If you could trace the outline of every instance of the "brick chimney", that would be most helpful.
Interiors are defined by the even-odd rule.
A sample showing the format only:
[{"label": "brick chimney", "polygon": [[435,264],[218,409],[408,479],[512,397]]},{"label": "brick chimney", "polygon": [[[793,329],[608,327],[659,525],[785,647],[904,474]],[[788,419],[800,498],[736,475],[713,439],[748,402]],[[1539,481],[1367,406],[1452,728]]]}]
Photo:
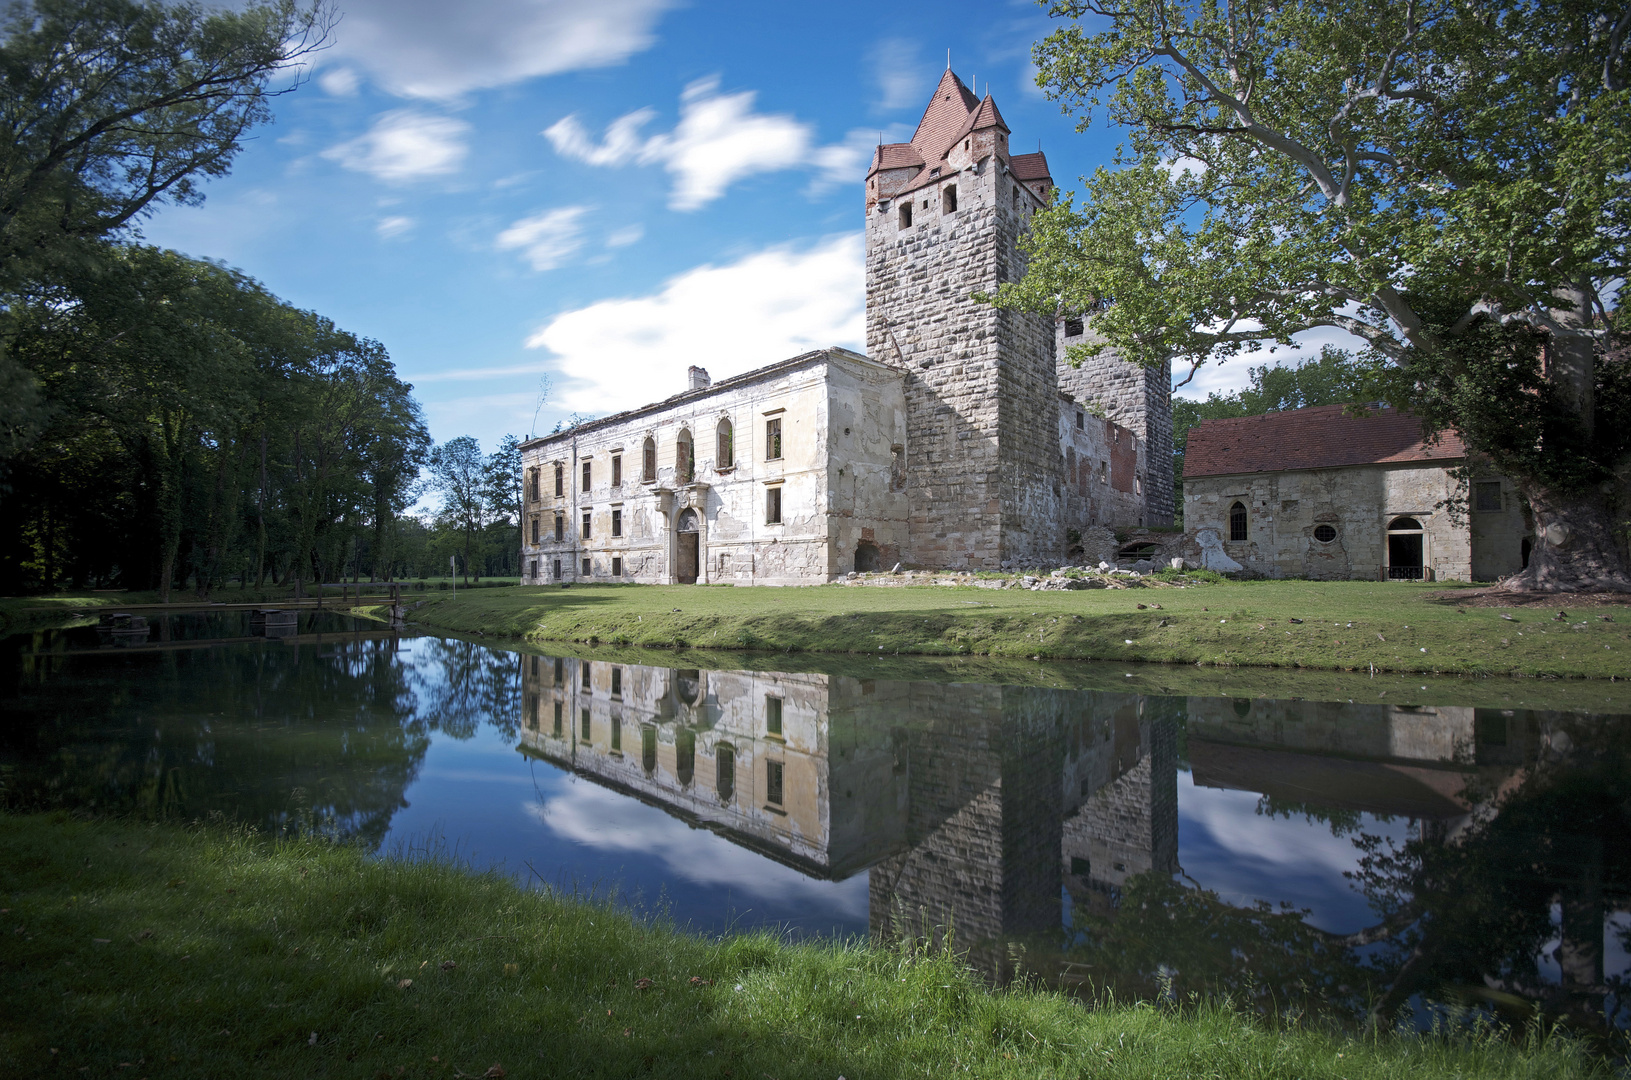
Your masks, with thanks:
[{"label": "brick chimney", "polygon": [[693,365],[688,368],[689,389],[694,390],[707,388],[711,386],[711,379],[706,369]]}]

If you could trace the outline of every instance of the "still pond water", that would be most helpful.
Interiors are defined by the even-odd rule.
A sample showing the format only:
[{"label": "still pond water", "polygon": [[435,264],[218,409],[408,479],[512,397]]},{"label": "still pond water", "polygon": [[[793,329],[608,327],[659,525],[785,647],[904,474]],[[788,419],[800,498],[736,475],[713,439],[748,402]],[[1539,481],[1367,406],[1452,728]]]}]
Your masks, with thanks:
[{"label": "still pond water", "polygon": [[0,642],[0,780],[10,806],[70,806],[183,820],[217,813],[274,830],[312,828],[389,852],[432,847],[530,881],[608,894],[706,932],[768,925],[807,935],[953,934],[975,965],[998,979],[1023,969],[1067,987],[1114,988],[1123,996],[1224,990],[1268,1008],[1359,1014],[1376,1007],[1425,1020],[1428,1002],[1460,1003],[1521,1020],[1535,1004],[1588,1025],[1626,1026],[1631,932],[1631,717],[1574,712],[1191,697],[739,669],[684,669],[543,655],[431,636],[398,635],[333,615],[300,615],[300,626],[266,634],[245,615],[168,616],[145,638],[86,627],[15,635]]}]

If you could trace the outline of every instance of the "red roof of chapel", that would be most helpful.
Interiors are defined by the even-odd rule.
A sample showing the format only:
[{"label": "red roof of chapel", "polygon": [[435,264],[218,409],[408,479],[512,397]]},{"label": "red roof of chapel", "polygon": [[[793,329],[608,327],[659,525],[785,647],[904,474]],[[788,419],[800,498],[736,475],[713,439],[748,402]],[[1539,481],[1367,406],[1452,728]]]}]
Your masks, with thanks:
[{"label": "red roof of chapel", "polygon": [[1433,461],[1451,462],[1467,457],[1466,447],[1455,430],[1443,431],[1431,445],[1425,440],[1421,421],[1408,410],[1365,408],[1362,415],[1350,415],[1343,404],[1278,412],[1254,417],[1206,420],[1189,430],[1184,465],[1185,477],[1196,477],[1393,463]]}]

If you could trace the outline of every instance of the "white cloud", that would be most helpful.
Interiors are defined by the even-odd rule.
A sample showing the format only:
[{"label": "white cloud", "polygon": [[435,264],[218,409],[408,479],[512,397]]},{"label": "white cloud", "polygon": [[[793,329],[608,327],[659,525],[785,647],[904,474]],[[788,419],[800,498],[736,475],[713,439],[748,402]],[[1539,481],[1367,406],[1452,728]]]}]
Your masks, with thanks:
[{"label": "white cloud", "polygon": [[556,268],[583,245],[581,220],[590,208],[584,206],[569,206],[546,211],[517,221],[497,236],[496,245],[501,250],[521,250],[535,270],[542,271]]},{"label": "white cloud", "polygon": [[813,167],[824,177],[856,172],[856,131],[841,145],[814,147],[811,127],[791,116],[755,113],[755,92],[720,93],[717,78],[693,82],[681,95],[679,122],[671,132],[642,137],[642,129],[657,115],[649,108],[633,111],[612,122],[598,144],[574,114],[567,116],[542,132],[560,155],[598,166],[615,166],[633,163],[662,165],[673,177],[670,205],[677,210],[694,210],[722,196],[733,183],[758,173]]},{"label": "white cloud", "polygon": [[918,43],[906,39],[892,38],[878,42],[869,52],[868,58],[879,95],[875,103],[877,109],[887,111],[925,104],[930,96],[924,89],[932,89],[936,73],[920,59]]},{"label": "white cloud", "polygon": [[319,86],[328,94],[338,97],[350,97],[356,94],[360,86],[360,77],[356,71],[350,68],[341,67],[323,72],[317,79]]},{"label": "white cloud", "polygon": [[401,235],[411,230],[416,224],[415,219],[405,216],[389,216],[380,218],[376,224],[376,232],[382,239],[390,239]]},{"label": "white cloud", "polygon": [[538,76],[618,64],[655,43],[654,27],[671,0],[460,0],[347,0],[330,57],[364,68],[379,85],[394,95],[444,100],[477,89],[499,86]]},{"label": "white cloud", "polygon": [[862,183],[880,137],[876,129],[852,129],[841,143],[817,148],[811,155],[812,160],[820,171],[810,184],[810,194],[818,194],[836,186]]},{"label": "white cloud", "polygon": [[644,227],[638,223],[614,230],[608,237],[606,243],[609,248],[618,248],[628,246],[636,243],[644,237],[645,231]]},{"label": "white cloud", "polygon": [[[1291,347],[1268,343],[1258,352],[1242,354],[1222,364],[1210,362],[1200,368],[1186,386],[1176,390],[1178,397],[1203,400],[1212,392],[1225,396],[1251,386],[1250,368],[1268,365],[1294,367],[1317,358],[1323,347],[1330,346],[1358,353],[1369,347],[1363,340],[1341,329],[1322,327],[1293,335]],[[1181,365],[1174,368],[1173,380],[1176,384],[1190,374],[1188,365]]]},{"label": "white cloud", "polygon": [[864,252],[861,234],[846,234],[802,250],[784,246],[761,251],[724,266],[701,266],[673,277],[654,295],[603,301],[557,316],[528,338],[527,347],[545,349],[556,355],[561,408],[593,413],[630,408],[684,389],[684,372],[691,363],[706,367],[717,381],[829,344],[864,348]]},{"label": "white cloud", "polygon": [[366,134],[323,151],[322,156],[355,171],[368,173],[387,182],[401,183],[454,173],[461,168],[468,149],[464,140],[470,129],[468,124],[452,118],[409,110],[395,110],[381,115]]},{"label": "white cloud", "polygon": [[572,780],[540,806],[530,803],[525,809],[558,835],[596,850],[645,855],[661,862],[671,874],[698,885],[727,887],[766,901],[853,917],[864,917],[868,906],[866,875],[857,875],[843,882],[826,882],[801,874],[705,829],[696,829],[660,810],[587,782]]}]

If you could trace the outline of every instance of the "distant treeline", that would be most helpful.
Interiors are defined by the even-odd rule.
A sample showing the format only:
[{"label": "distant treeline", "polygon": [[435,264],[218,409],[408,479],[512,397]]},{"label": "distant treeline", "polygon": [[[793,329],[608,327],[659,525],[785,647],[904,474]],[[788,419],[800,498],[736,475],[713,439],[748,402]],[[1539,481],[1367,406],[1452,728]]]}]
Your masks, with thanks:
[{"label": "distant treeline", "polygon": [[[245,133],[270,119],[269,98],[296,89],[303,59],[326,44],[333,16],[328,7],[278,0],[225,9],[160,0],[20,0],[0,14],[0,339],[0,594],[74,586],[211,590],[233,580],[249,584],[443,574],[454,552],[464,573],[514,573],[519,539],[519,478],[500,484],[497,473],[518,460],[513,437],[489,459],[467,438],[432,451],[419,408],[382,346],[282,301],[253,279],[221,265],[144,245],[133,226],[160,205],[197,203],[201,181],[226,173]],[[433,521],[404,515],[419,496],[427,463],[445,512]],[[479,485],[455,475],[474,456]]]}]

